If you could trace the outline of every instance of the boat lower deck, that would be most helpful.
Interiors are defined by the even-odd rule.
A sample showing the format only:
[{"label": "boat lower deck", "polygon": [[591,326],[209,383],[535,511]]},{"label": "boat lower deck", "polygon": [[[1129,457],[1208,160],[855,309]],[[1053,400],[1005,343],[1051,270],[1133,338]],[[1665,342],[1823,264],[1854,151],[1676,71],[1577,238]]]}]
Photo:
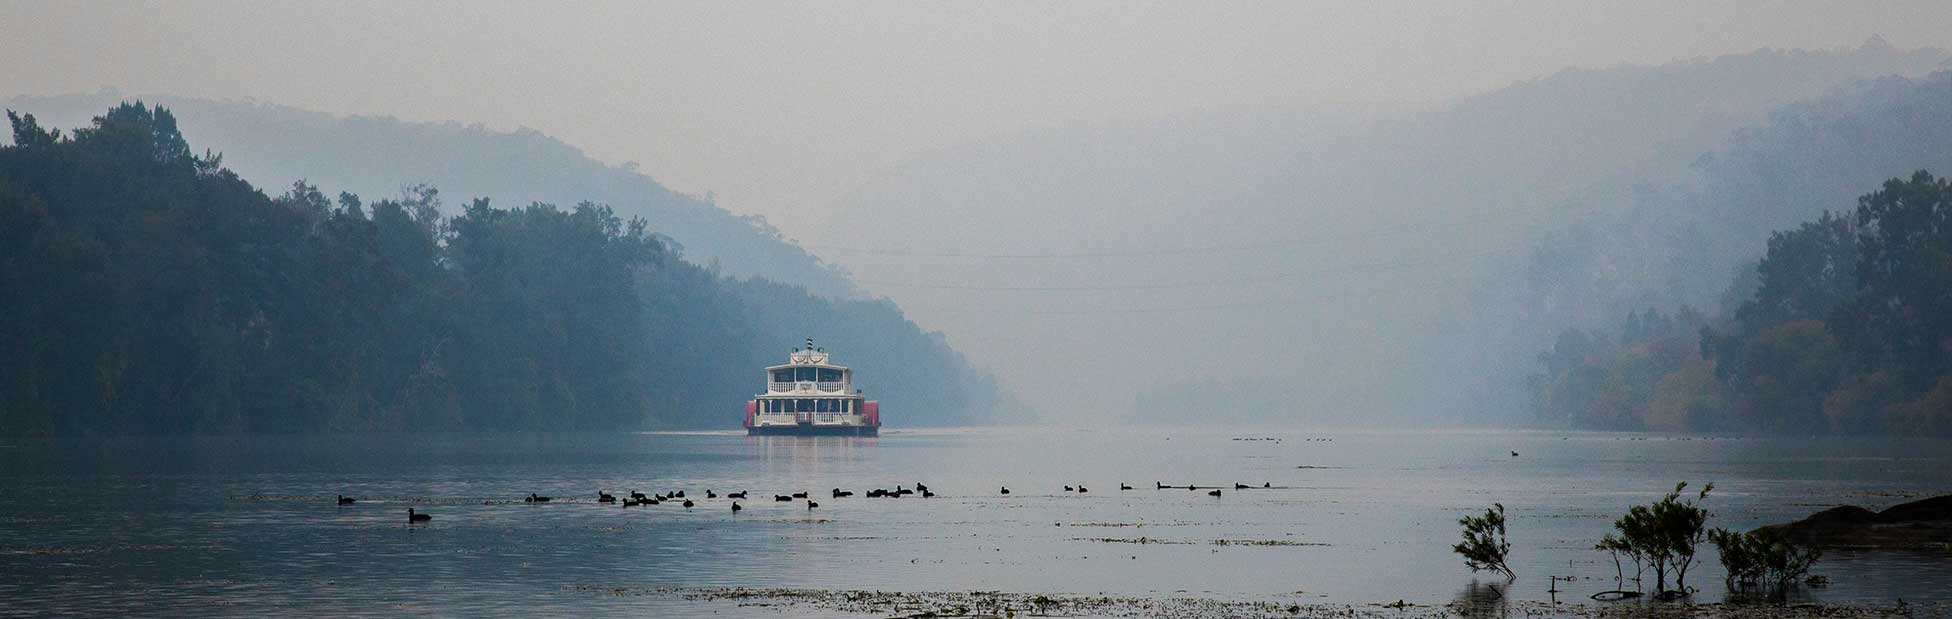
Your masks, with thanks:
[{"label": "boat lower deck", "polygon": [[878,436],[878,426],[856,425],[831,425],[796,424],[792,425],[756,425],[747,428],[749,436]]}]

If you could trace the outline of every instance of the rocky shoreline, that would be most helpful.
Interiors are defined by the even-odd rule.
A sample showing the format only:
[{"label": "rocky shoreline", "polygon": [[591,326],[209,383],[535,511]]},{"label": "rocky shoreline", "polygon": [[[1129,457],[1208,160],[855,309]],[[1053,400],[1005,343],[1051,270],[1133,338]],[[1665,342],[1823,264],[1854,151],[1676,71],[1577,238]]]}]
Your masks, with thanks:
[{"label": "rocky shoreline", "polygon": [[1761,529],[1780,531],[1790,540],[1799,544],[1822,547],[1898,550],[1943,549],[1952,548],[1952,494],[1899,504],[1877,512],[1853,504],[1831,508],[1792,523],[1767,526]]}]

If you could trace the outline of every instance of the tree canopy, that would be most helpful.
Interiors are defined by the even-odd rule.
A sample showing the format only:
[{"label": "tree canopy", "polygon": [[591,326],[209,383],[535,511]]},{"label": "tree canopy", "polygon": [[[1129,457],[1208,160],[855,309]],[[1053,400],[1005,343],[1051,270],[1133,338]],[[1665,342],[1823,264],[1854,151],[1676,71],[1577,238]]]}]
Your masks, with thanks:
[{"label": "tree canopy", "polygon": [[604,205],[497,207],[478,197],[449,219],[440,215],[440,192],[428,186],[408,187],[399,198],[368,202],[351,193],[332,196],[302,181],[272,198],[226,170],[216,154],[195,155],[168,109],[123,104],[68,135],[40,126],[32,115],[9,112],[15,140],[0,155],[0,316],[0,435],[471,430],[585,430],[652,427],[733,427],[742,402],[761,388],[760,366],[777,362],[788,344],[811,334],[845,346],[883,400],[914,424],[977,422],[995,400],[994,383],[886,301],[833,301],[786,283],[729,279],[687,261],[641,220],[626,221]]},{"label": "tree canopy", "polygon": [[[1605,338],[1570,329],[1540,359],[1546,372],[1531,377],[1535,413],[1542,422],[1580,427],[1815,433],[1952,433],[1952,183],[1921,170],[1906,178],[1893,178],[1860,199],[1853,214],[1826,213],[1794,229],[1774,232],[1755,270],[1758,284],[1728,317],[1663,322],[1630,312],[1617,347]],[[1698,341],[1699,358],[1663,353],[1681,347],[1691,335]]]}]

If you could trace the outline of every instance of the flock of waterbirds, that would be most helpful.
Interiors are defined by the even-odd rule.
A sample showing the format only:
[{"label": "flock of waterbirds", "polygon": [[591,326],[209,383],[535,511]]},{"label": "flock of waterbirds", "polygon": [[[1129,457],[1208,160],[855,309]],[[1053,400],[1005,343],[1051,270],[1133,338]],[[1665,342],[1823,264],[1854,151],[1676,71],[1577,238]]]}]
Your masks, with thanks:
[{"label": "flock of waterbirds", "polygon": [[[676,490],[669,493],[646,495],[633,489],[623,500],[605,491],[598,490],[596,502],[600,504],[617,504],[624,508],[678,503],[685,509],[692,509],[698,504],[686,496],[685,490]],[[918,494],[924,498],[931,498],[937,495],[925,484],[917,482],[912,489],[899,484],[892,490],[877,488],[866,492],[865,498],[897,498]],[[1155,482],[1155,490],[1184,489],[1191,491],[1208,490],[1207,496],[1222,497],[1224,486],[1176,485]],[[774,502],[805,501],[806,509],[810,511],[820,507],[819,503],[811,499],[810,493],[804,491],[774,496]],[[725,493],[722,498],[730,501],[730,511],[737,513],[745,509],[738,501],[748,499],[748,491]],[[430,522],[434,516],[408,508],[408,523]],[[532,493],[522,501],[527,504],[551,503],[553,498]],[[835,487],[829,492],[832,499],[853,497],[856,493]],[[1081,494],[1090,493],[1086,485],[1063,485],[1064,492]],[[1270,482],[1257,487],[1234,482],[1233,490],[1274,489]],[[337,506],[355,505],[357,498],[338,495],[336,501]],[[704,499],[720,499],[721,495],[707,488]],[[1132,491],[1135,487],[1121,482],[1119,491]],[[1009,495],[1013,492],[1007,487],[999,487],[999,495]]]}]

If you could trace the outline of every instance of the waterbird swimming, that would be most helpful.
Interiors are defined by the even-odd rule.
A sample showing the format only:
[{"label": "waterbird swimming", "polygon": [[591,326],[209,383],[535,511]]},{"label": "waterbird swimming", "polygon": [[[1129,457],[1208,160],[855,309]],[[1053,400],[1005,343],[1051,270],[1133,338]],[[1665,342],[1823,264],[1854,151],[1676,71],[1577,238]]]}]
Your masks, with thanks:
[{"label": "waterbird swimming", "polygon": [[926,493],[929,491],[928,487],[924,484],[918,482],[916,485],[916,491]]},{"label": "waterbird swimming", "polygon": [[417,514],[413,508],[409,508],[409,523],[431,521],[432,516],[428,514]]},{"label": "waterbird swimming", "polygon": [[725,497],[732,499],[743,499],[747,498],[747,491],[741,491],[736,493],[728,493]]},{"label": "waterbird swimming", "polygon": [[695,503],[687,498],[682,504],[682,506],[688,509],[694,507]]},{"label": "waterbird swimming", "polygon": [[843,491],[838,488],[834,488],[831,493],[833,498],[840,498],[853,496],[853,492],[849,491]]},{"label": "waterbird swimming", "polygon": [[1156,482],[1156,489],[1165,489],[1169,487],[1161,482]]},{"label": "waterbird swimming", "polygon": [[614,496],[599,490],[599,496],[598,501],[602,503],[612,503],[617,500]]},{"label": "waterbird swimming", "polygon": [[710,489],[708,488],[706,498],[710,499],[717,498],[717,495]]},{"label": "waterbird swimming", "polygon": [[342,506],[355,504],[355,500],[354,498],[338,495],[337,500],[337,505]]},{"label": "waterbird swimming", "polygon": [[905,489],[898,485],[898,486],[894,494],[898,495],[907,495],[912,494],[916,491],[909,489]]},{"label": "waterbird swimming", "polygon": [[927,490],[923,490],[922,495],[925,498],[929,498],[935,496],[934,492]]},{"label": "waterbird swimming", "polygon": [[1072,492],[1076,490],[1073,486],[1066,485],[1065,487],[1064,485],[1064,490],[1068,492]]},{"label": "waterbird swimming", "polygon": [[542,503],[551,501],[552,497],[545,497],[539,496],[532,492],[531,495],[524,499],[525,503]]},{"label": "waterbird swimming", "polygon": [[1237,490],[1248,489],[1250,486],[1236,482],[1233,487]]},{"label": "waterbird swimming", "polygon": [[629,495],[631,499],[639,500],[640,501],[644,500],[646,496],[640,492],[632,490]]},{"label": "waterbird swimming", "polygon": [[1079,484],[1077,491],[1080,493],[1087,493],[1089,489]]},{"label": "waterbird swimming", "polygon": [[819,507],[819,503],[812,501],[807,501],[807,509],[810,511],[815,508]]},{"label": "waterbird swimming", "polygon": [[1121,491],[1128,490],[1132,490],[1133,488],[1125,483],[1121,482],[1119,488]]},{"label": "waterbird swimming", "polygon": [[775,500],[779,502],[783,502],[792,501],[793,497],[785,495],[775,495]]},{"label": "waterbird swimming", "polygon": [[1519,453],[1515,451],[1511,451],[1510,454],[1513,457],[1518,457]]},{"label": "waterbird swimming", "polygon": [[734,502],[731,507],[731,511],[735,513],[744,509],[736,502]]},{"label": "waterbird swimming", "polygon": [[1222,496],[1222,491],[1218,489],[1215,489],[1207,493],[1210,496],[1218,497]]},{"label": "waterbird swimming", "polygon": [[674,493],[668,495],[675,498],[685,498],[685,494],[683,490],[679,490]]},{"label": "waterbird swimming", "polygon": [[800,499],[808,498],[808,492],[798,492],[792,494],[790,497]]},{"label": "waterbird swimming", "polygon": [[1006,487],[1000,487],[1000,493],[1004,495],[1010,494],[1010,490]]}]

